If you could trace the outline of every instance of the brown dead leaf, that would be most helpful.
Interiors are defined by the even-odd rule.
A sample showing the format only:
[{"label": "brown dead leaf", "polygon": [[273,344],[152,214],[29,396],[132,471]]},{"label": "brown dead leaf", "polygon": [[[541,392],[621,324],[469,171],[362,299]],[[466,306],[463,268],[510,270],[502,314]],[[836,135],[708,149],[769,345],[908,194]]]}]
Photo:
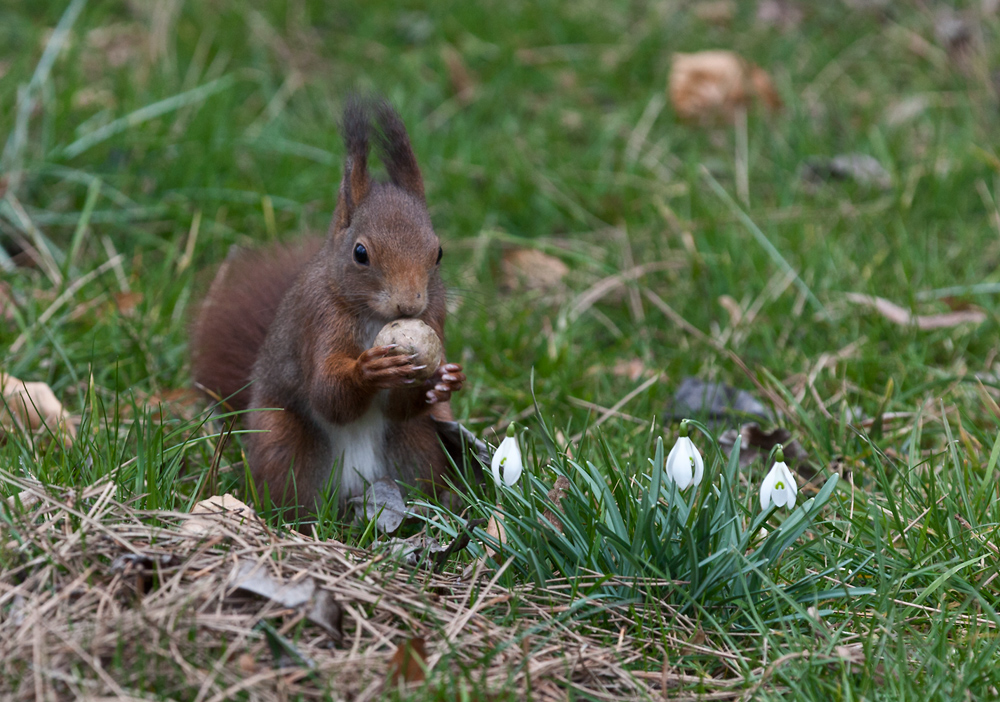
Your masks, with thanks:
[{"label": "brown dead leaf", "polygon": [[732,123],[738,110],[748,107],[754,97],[760,98],[771,111],[781,108],[782,103],[768,74],[731,51],[714,50],[688,54],[682,53],[674,54],[669,80],[669,95],[677,114],[683,119],[704,124],[723,122]]},{"label": "brown dead leaf", "polygon": [[471,102],[475,95],[477,82],[474,76],[465,64],[462,55],[453,47],[447,44],[441,47],[441,57],[445,64],[452,89],[458,101],[463,104]]},{"label": "brown dead leaf", "polygon": [[240,670],[247,675],[251,675],[257,672],[258,666],[254,657],[248,653],[243,653],[237,659]]},{"label": "brown dead leaf", "polygon": [[0,390],[4,402],[0,406],[0,428],[10,430],[15,427],[32,432],[50,431],[55,435],[62,438],[64,445],[68,447],[76,437],[76,429],[74,420],[57,398],[48,384],[41,382],[26,382],[12,376],[0,373]]},{"label": "brown dead leaf", "polygon": [[633,358],[631,359],[621,359],[617,360],[611,370],[612,374],[617,377],[624,377],[634,382],[641,378],[651,376],[656,373],[648,369],[640,358]]},{"label": "brown dead leaf", "polygon": [[[501,547],[506,544],[507,540],[506,532],[503,523],[503,515],[499,512],[499,505],[490,518],[486,528],[486,534],[490,536],[498,542]],[[492,558],[496,556],[498,552],[487,543],[485,546],[487,556]]]},{"label": "brown dead leaf", "polygon": [[693,10],[694,14],[697,18],[710,24],[723,25],[727,25],[731,23],[736,13],[736,3],[732,0],[703,0],[694,5]]},{"label": "brown dead leaf", "polygon": [[134,317],[137,309],[143,300],[143,293],[138,291],[121,291],[114,294],[115,305],[119,313],[124,316],[130,317]]},{"label": "brown dead leaf", "polygon": [[197,537],[207,536],[221,530],[226,526],[237,529],[248,521],[259,523],[259,519],[253,508],[229,494],[216,495],[198,502],[191,511],[190,516],[182,526],[182,531]]},{"label": "brown dead leaf", "polygon": [[301,609],[309,621],[319,626],[337,643],[343,640],[342,624],[342,609],[330,592],[318,586],[314,578],[294,579],[287,580],[276,575],[264,565],[251,560],[241,560],[229,584],[234,589],[246,591],[269,600],[285,608],[292,609]]},{"label": "brown dead leaf", "polygon": [[848,293],[845,298],[852,303],[869,306],[873,308],[889,321],[902,326],[915,326],[921,330],[929,330],[954,327],[965,323],[980,324],[988,319],[986,313],[977,309],[960,310],[941,314],[925,315],[915,315],[904,308],[884,298],[856,293]]},{"label": "brown dead leaf", "polygon": [[[556,480],[553,487],[548,493],[548,499],[557,509],[561,511],[561,504],[566,495],[566,491],[571,487],[569,480],[564,476],[560,475]],[[563,525],[553,511],[546,509],[542,515],[561,533],[563,532]]]},{"label": "brown dead leaf", "polygon": [[427,666],[427,657],[425,641],[423,637],[412,637],[397,648],[391,660],[389,668],[388,681],[390,685],[397,685],[401,683],[409,683],[422,682],[425,678],[425,673]]},{"label": "brown dead leaf", "polygon": [[502,275],[502,287],[508,290],[516,290],[523,289],[541,291],[551,290],[561,286],[563,279],[569,272],[568,266],[560,259],[533,248],[515,248],[505,252],[501,263]]}]

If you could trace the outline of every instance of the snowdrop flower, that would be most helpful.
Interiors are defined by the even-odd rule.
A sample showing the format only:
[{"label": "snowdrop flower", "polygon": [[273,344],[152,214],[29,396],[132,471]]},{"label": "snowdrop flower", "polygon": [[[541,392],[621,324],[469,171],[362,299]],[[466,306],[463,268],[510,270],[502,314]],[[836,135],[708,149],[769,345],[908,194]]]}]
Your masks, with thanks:
[{"label": "snowdrop flower", "polygon": [[519,479],[523,470],[522,455],[515,436],[515,427],[513,423],[507,427],[506,436],[493,456],[491,466],[495,481],[499,485],[513,486]]},{"label": "snowdrop flower", "polygon": [[797,485],[795,478],[784,461],[784,454],[780,444],[775,454],[775,463],[763,481],[760,494],[761,508],[766,511],[772,503],[777,507],[786,507],[790,509],[795,506],[796,501]]},{"label": "snowdrop flower", "polygon": [[704,466],[702,456],[693,442],[688,436],[689,429],[687,420],[682,420],[680,427],[680,436],[668,455],[666,463],[666,475],[682,490],[693,484],[695,486],[699,485],[703,478]]}]

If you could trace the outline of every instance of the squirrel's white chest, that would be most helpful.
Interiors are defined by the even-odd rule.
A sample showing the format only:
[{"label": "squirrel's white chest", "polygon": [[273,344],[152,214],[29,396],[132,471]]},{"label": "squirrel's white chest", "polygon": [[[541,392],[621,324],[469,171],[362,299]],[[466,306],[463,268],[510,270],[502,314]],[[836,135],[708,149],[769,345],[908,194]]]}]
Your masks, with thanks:
[{"label": "squirrel's white chest", "polygon": [[342,501],[363,494],[367,485],[387,475],[384,449],[386,438],[386,421],[378,402],[373,402],[366,414],[352,423],[340,425],[326,423],[326,428],[332,452],[332,470],[340,475],[339,497]]}]

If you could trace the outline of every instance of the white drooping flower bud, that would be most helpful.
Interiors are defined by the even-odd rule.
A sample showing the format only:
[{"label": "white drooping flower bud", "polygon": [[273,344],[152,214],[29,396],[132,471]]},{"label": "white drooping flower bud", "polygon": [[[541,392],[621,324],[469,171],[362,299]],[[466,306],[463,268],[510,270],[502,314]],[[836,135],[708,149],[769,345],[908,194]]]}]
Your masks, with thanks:
[{"label": "white drooping flower bud", "polygon": [[772,503],[775,507],[784,507],[793,508],[796,502],[797,486],[795,478],[784,461],[783,449],[779,446],[775,456],[776,462],[762,482],[760,496],[761,508],[766,511]]},{"label": "white drooping flower bud", "polygon": [[687,419],[681,422],[680,435],[675,444],[669,452],[666,463],[666,474],[677,486],[681,490],[685,489],[692,484],[697,487],[703,479],[704,467],[702,456],[688,435]]},{"label": "white drooping flower bud", "polygon": [[523,471],[523,465],[521,453],[515,434],[515,428],[513,423],[507,427],[506,436],[494,454],[491,463],[492,473],[497,484],[511,486],[517,483]]}]

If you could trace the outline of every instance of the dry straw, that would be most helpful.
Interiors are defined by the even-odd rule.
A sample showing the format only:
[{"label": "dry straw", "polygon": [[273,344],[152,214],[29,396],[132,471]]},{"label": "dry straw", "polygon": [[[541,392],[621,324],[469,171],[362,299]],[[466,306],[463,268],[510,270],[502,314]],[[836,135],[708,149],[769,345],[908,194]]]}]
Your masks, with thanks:
[{"label": "dry straw", "polygon": [[[460,686],[539,699],[565,699],[571,687],[596,699],[662,699],[668,690],[694,685],[712,699],[739,698],[751,681],[739,671],[739,651],[714,650],[694,623],[654,602],[606,610],[600,627],[572,619],[574,587],[566,580],[509,592],[498,584],[499,573],[482,567],[469,578],[453,574],[403,567],[381,555],[291,532],[277,533],[253,516],[237,511],[203,515],[136,511],[115,499],[116,486],[106,478],[81,492],[43,487],[0,471],[0,478],[19,494],[5,503],[0,550],[0,699],[44,699],[157,696],[216,702],[238,696],[251,699],[320,698],[379,699],[387,689],[394,652],[421,637],[426,643],[425,668],[429,690]],[[323,628],[307,617],[308,607],[291,608],[234,586],[249,567],[293,588],[310,581],[336,603],[338,621]],[[717,661],[715,678],[686,675],[632,634],[666,620],[672,628],[654,637],[693,655],[707,654]]]}]

